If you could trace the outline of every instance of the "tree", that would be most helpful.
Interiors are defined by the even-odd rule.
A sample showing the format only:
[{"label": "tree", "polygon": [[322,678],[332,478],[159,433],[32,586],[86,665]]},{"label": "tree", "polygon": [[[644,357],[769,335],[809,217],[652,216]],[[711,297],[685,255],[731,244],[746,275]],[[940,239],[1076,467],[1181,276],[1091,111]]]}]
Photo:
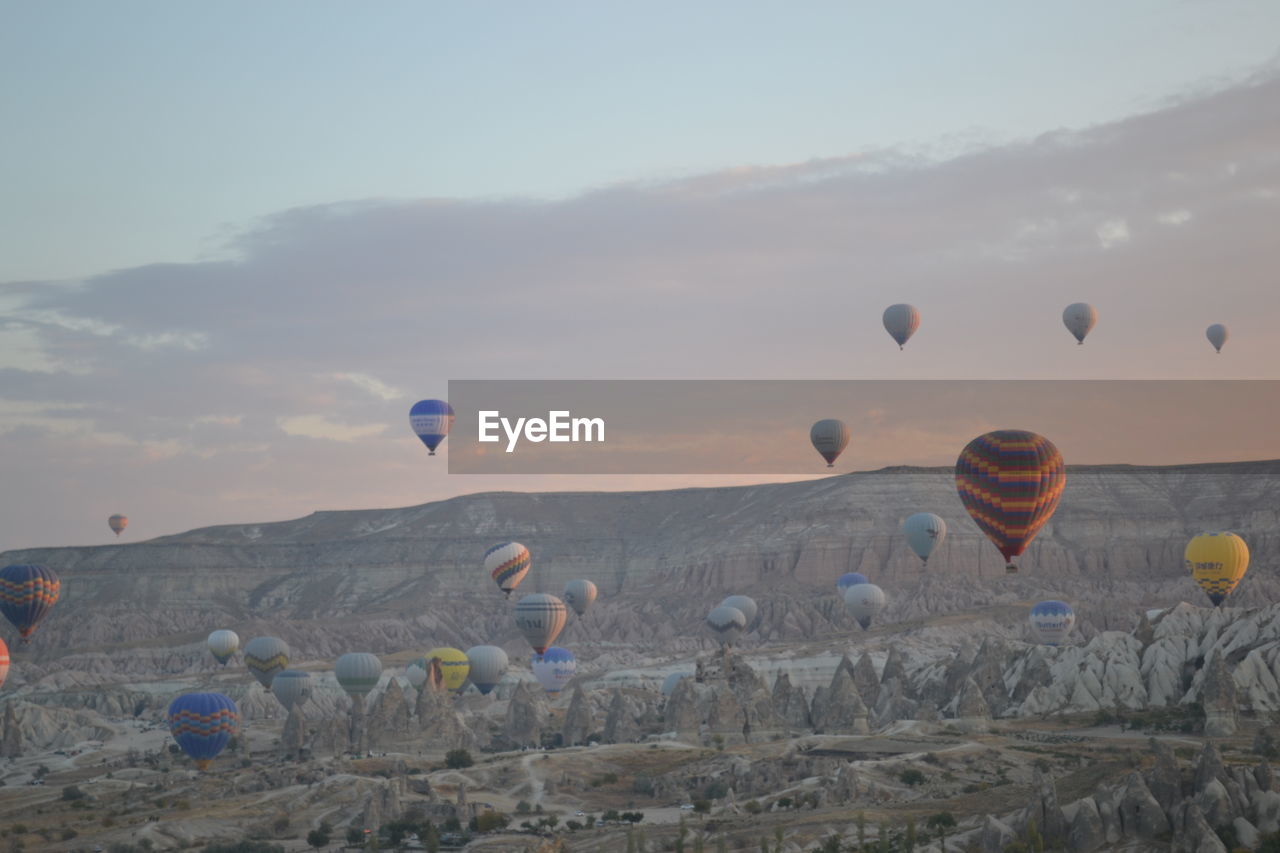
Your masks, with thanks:
[{"label": "tree", "polygon": [[925,775],[919,770],[915,768],[909,768],[904,770],[899,774],[899,778],[902,783],[913,787],[923,784],[926,780]]},{"label": "tree", "polygon": [[859,810],[856,817],[856,822],[859,853],[863,853],[866,848],[866,829],[867,823],[865,813]]},{"label": "tree", "polygon": [[818,849],[820,853],[840,853],[841,845],[840,836],[837,834],[833,834],[826,839]]},{"label": "tree", "polygon": [[877,848],[880,853],[890,853],[890,844],[887,824],[882,820],[878,825],[878,835]]},{"label": "tree", "polygon": [[469,751],[465,749],[455,749],[447,752],[445,758],[446,766],[450,769],[461,769],[469,767],[473,765],[474,761]]},{"label": "tree", "polygon": [[314,829],[308,832],[306,839],[309,846],[317,850],[324,848],[330,843],[331,838],[329,833],[322,829]]},{"label": "tree", "polygon": [[64,801],[75,801],[83,799],[87,796],[81,789],[74,785],[70,785],[63,788],[61,792],[61,799]]},{"label": "tree", "polygon": [[940,841],[940,847],[943,853],[946,851],[946,837],[949,832],[956,827],[957,822],[954,816],[948,811],[944,811],[930,816],[927,820],[927,826],[936,832]]},{"label": "tree", "polygon": [[917,840],[917,832],[914,818],[910,818],[907,825],[904,845],[905,849],[905,853],[914,853]]},{"label": "tree", "polygon": [[695,813],[701,814],[705,814],[709,813],[711,806],[711,802],[706,799],[696,799],[693,803]]},{"label": "tree", "polygon": [[364,839],[364,833],[362,828],[352,826],[347,829],[345,837],[346,841],[349,846],[358,846],[362,844]]}]

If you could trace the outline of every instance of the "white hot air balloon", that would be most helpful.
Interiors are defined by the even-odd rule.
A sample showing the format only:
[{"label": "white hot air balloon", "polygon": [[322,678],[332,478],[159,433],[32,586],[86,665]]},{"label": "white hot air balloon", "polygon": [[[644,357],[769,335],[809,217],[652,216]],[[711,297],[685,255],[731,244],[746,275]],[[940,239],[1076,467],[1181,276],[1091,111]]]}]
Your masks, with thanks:
[{"label": "white hot air balloon", "polygon": [[566,585],[563,592],[563,600],[581,617],[596,599],[598,594],[597,586],[591,581],[584,579],[570,580]]},{"label": "white hot air balloon", "polygon": [[294,670],[285,670],[276,674],[271,683],[271,690],[273,694],[286,710],[291,712],[295,706],[304,704],[311,694],[313,689],[313,679],[309,672]]},{"label": "white hot air balloon", "polygon": [[334,673],[340,687],[351,696],[365,696],[377,686],[382,673],[382,663],[376,655],[369,653],[347,653],[338,658],[335,664]]},{"label": "white hot air balloon", "polygon": [[827,462],[829,468],[834,466],[834,462],[848,445],[851,435],[849,428],[844,422],[837,419],[824,419],[812,424],[810,435],[813,446]]},{"label": "white hot air balloon", "polygon": [[212,632],[207,639],[207,646],[214,657],[220,664],[225,665],[239,648],[239,636],[232,630],[220,629]]},{"label": "white hot air balloon", "polygon": [[538,654],[542,654],[555,640],[565,626],[567,619],[567,609],[561,599],[546,593],[536,593],[522,597],[514,609],[514,620],[517,627]]},{"label": "white hot air balloon", "polygon": [[1098,315],[1096,310],[1092,305],[1085,303],[1073,303],[1064,310],[1062,318],[1065,326],[1077,340],[1078,344],[1082,345],[1086,337],[1096,324]]},{"label": "white hot air balloon", "polygon": [[531,668],[538,681],[549,694],[556,695],[572,680],[576,672],[576,659],[572,652],[559,647],[549,647],[543,654],[535,655],[531,661]]},{"label": "white hot air balloon", "polygon": [[758,610],[757,603],[750,597],[743,595],[731,595],[723,600],[720,605],[735,608],[741,611],[746,619],[746,628],[749,630],[754,623]]},{"label": "white hot air balloon", "polygon": [[1226,326],[1220,323],[1216,323],[1209,326],[1206,330],[1206,337],[1220,355],[1223,346],[1229,338],[1229,332]]},{"label": "white hot air balloon", "polygon": [[921,320],[920,312],[913,306],[908,304],[894,304],[885,309],[883,316],[883,323],[886,330],[902,349],[919,327]]},{"label": "white hot air balloon", "polygon": [[1040,602],[1033,607],[1029,616],[1030,625],[1035,636],[1046,645],[1057,646],[1066,640],[1075,625],[1075,615],[1073,609],[1065,602],[1053,600]]},{"label": "white hot air balloon", "polygon": [[290,652],[288,645],[281,639],[273,637],[258,637],[249,641],[244,648],[243,655],[246,667],[249,671],[265,688],[269,689],[274,676],[288,667]]},{"label": "white hot air balloon", "polygon": [[469,679],[477,688],[481,694],[487,695],[496,687],[508,670],[508,657],[504,650],[498,647],[489,645],[471,647],[466,653],[470,667],[469,672]]},{"label": "white hot air balloon", "polygon": [[706,625],[722,646],[731,646],[739,639],[746,627],[747,622],[744,614],[738,609],[721,605],[711,610],[706,619]]},{"label": "white hot air balloon", "polygon": [[947,526],[942,518],[932,513],[917,513],[908,517],[904,522],[903,528],[909,545],[914,552],[927,564],[929,557],[944,540],[947,533]]},{"label": "white hot air balloon", "polygon": [[864,630],[869,629],[872,621],[884,607],[886,602],[885,595],[881,588],[873,584],[867,583],[849,587],[845,593],[845,603],[848,611]]}]

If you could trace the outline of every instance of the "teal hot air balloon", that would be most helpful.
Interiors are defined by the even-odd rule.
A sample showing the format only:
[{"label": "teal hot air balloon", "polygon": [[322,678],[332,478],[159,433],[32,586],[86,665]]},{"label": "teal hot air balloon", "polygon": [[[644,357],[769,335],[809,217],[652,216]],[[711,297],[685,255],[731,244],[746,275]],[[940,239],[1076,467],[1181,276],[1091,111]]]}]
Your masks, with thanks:
[{"label": "teal hot air balloon", "polygon": [[335,676],[341,688],[351,696],[365,696],[377,686],[382,673],[382,663],[376,655],[369,653],[349,653],[341,656],[335,663]]},{"label": "teal hot air balloon", "polygon": [[506,674],[509,664],[507,655],[503,649],[490,645],[482,645],[467,649],[466,656],[470,665],[469,678],[481,694],[487,695],[494,689]]},{"label": "teal hot air balloon", "polygon": [[26,645],[42,620],[47,617],[60,595],[61,583],[56,573],[44,566],[24,564],[16,564],[0,569],[0,612],[18,629],[22,644]]},{"label": "teal hot air balloon", "polygon": [[913,551],[926,565],[930,556],[943,542],[947,533],[947,526],[942,518],[932,513],[917,513],[910,516],[904,521],[903,528],[909,545]]},{"label": "teal hot air balloon", "polygon": [[239,714],[236,704],[227,696],[217,693],[193,693],[180,696],[171,703],[168,710],[168,720],[171,734],[178,745],[194,762],[201,771],[207,770],[214,758],[221,753],[238,730]]},{"label": "teal hot air balloon", "polygon": [[270,688],[273,694],[286,710],[291,712],[295,706],[304,704],[311,695],[313,688],[313,679],[309,672],[294,670],[285,670],[276,674],[273,679]]}]

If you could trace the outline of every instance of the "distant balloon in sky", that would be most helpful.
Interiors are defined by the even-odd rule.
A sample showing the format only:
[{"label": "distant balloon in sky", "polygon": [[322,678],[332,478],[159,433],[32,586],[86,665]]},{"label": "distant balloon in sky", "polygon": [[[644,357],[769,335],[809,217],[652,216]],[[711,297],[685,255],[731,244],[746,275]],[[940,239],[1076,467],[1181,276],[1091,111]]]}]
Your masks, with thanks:
[{"label": "distant balloon in sky", "polygon": [[335,676],[341,688],[351,696],[365,696],[377,686],[382,673],[382,663],[376,655],[369,653],[347,653],[338,658],[335,664]]},{"label": "distant balloon in sky", "polygon": [[128,524],[128,520],[127,516],[120,514],[115,514],[109,517],[108,522],[110,528],[118,537]]},{"label": "distant balloon in sky", "polygon": [[1085,303],[1075,303],[1068,306],[1063,313],[1063,321],[1065,326],[1077,340],[1078,344],[1082,345],[1086,337],[1096,324],[1098,315],[1096,310],[1092,305]]},{"label": "distant balloon in sky", "polygon": [[56,573],[44,566],[24,564],[13,564],[0,569],[0,612],[18,629],[22,644],[26,645],[41,622],[46,617],[58,600],[60,593],[61,583]]},{"label": "distant balloon in sky", "polygon": [[1058,506],[1066,481],[1064,459],[1050,440],[1035,433],[1021,430],[998,430],[976,437],[964,448],[956,462],[955,477],[959,497],[976,524],[996,546],[1006,560],[1006,572],[1012,574],[1018,571],[1013,559],[1022,553],[1048,521]]},{"label": "distant balloon in sky", "polygon": [[848,588],[856,585],[869,583],[868,578],[863,574],[856,572],[850,572],[842,575],[837,582],[837,591],[842,597]]},{"label": "distant balloon in sky", "polygon": [[274,676],[288,667],[290,652],[288,645],[281,639],[273,637],[257,637],[249,641],[243,649],[244,662],[248,670],[263,687],[269,689]]},{"label": "distant balloon in sky", "polygon": [[1206,336],[1209,341],[1214,347],[1216,351],[1220,354],[1222,348],[1228,339],[1229,335],[1229,331],[1224,324],[1216,323],[1209,326],[1206,330]]},{"label": "distant balloon in sky", "polygon": [[471,683],[475,685],[481,694],[487,695],[496,687],[508,670],[508,658],[504,650],[495,646],[483,645],[470,648],[466,653],[470,666],[469,676]]},{"label": "distant balloon in sky", "polygon": [[913,306],[908,304],[894,304],[885,309],[883,316],[883,323],[886,330],[902,349],[919,327],[921,320],[920,312]]},{"label": "distant balloon in sky", "polygon": [[580,618],[596,599],[598,594],[597,586],[591,581],[584,579],[570,580],[566,585],[563,592],[563,599]]},{"label": "distant balloon in sky", "polygon": [[10,656],[8,646],[4,643],[3,639],[0,639],[0,687],[2,687],[9,671],[10,667]]},{"label": "distant balloon in sky", "polygon": [[848,611],[864,630],[869,629],[872,622],[886,604],[886,597],[881,588],[873,584],[867,583],[853,586],[847,589],[845,593],[845,603]]},{"label": "distant balloon in sky", "polygon": [[514,609],[514,622],[536,653],[542,654],[555,640],[565,626],[567,619],[567,607],[558,597],[545,593],[536,593],[522,597]]},{"label": "distant balloon in sky", "polygon": [[1247,545],[1239,535],[1231,532],[1216,532],[1202,534],[1193,538],[1186,547],[1184,555],[1187,570],[1191,572],[1194,580],[1206,593],[1215,606],[1219,606],[1236,587],[1247,571],[1250,557]]},{"label": "distant balloon in sky", "polygon": [[234,631],[223,629],[213,631],[207,638],[207,646],[213,656],[220,664],[225,665],[239,648],[239,637]]},{"label": "distant balloon in sky", "polygon": [[837,419],[824,419],[812,424],[810,435],[813,446],[827,462],[829,467],[834,467],[834,462],[848,445],[851,435],[849,428],[844,422]]},{"label": "distant balloon in sky", "polygon": [[744,595],[731,595],[722,601],[720,605],[735,608],[742,612],[746,620],[746,628],[749,629],[754,624],[758,611],[758,606],[754,599]]},{"label": "distant balloon in sky", "polygon": [[914,552],[927,564],[928,559],[935,549],[943,543],[947,533],[947,526],[942,518],[932,513],[917,513],[908,517],[904,522],[903,528],[909,545]]},{"label": "distant balloon in sky", "polygon": [[455,414],[450,404],[441,400],[430,399],[419,401],[410,410],[410,423],[413,430],[429,451],[429,455],[435,455],[436,449],[446,438],[455,419]]},{"label": "distant balloon in sky", "polygon": [[731,646],[739,639],[746,627],[747,621],[745,616],[739,609],[722,605],[712,609],[706,618],[706,625],[722,646]]},{"label": "distant balloon in sky", "polygon": [[529,571],[531,564],[531,556],[529,550],[517,541],[495,545],[488,549],[484,556],[484,567],[499,587],[508,597],[520,584]]},{"label": "distant balloon in sky", "polygon": [[313,687],[313,679],[310,673],[296,670],[284,670],[275,675],[271,684],[271,692],[287,711],[291,712],[295,705],[305,704],[306,700],[310,697]]},{"label": "distant balloon in sky", "polygon": [[1040,642],[1053,647],[1063,643],[1074,627],[1075,617],[1073,609],[1065,602],[1054,600],[1038,602],[1030,611],[1029,620],[1033,632]]},{"label": "distant balloon in sky", "polygon": [[556,695],[571,681],[576,672],[576,659],[572,652],[555,646],[547,648],[545,652],[539,655],[535,655],[531,662],[531,668],[538,681],[549,694]]},{"label": "distant balloon in sky", "polygon": [[239,711],[234,701],[222,694],[216,693],[192,693],[177,697],[168,708],[168,720],[171,734],[177,744],[194,762],[201,771],[207,770],[214,759],[222,752],[239,728]]}]

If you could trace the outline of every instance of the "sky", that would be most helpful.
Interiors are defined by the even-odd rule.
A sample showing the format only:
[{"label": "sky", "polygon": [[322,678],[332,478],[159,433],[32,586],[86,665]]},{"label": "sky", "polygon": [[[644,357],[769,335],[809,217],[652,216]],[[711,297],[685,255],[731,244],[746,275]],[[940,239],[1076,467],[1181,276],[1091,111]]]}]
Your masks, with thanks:
[{"label": "sky", "polygon": [[[269,521],[329,509],[406,505],[485,489],[658,488],[728,479],[451,476],[410,435],[405,414],[414,399],[444,396],[450,378],[910,378],[1279,379],[1276,219],[1280,212],[1279,5],[1267,2],[805,4],[545,3],[540,4],[80,2],[0,4],[0,384],[0,548],[104,542],[108,514],[129,513],[134,539],[220,523]],[[917,304],[925,322],[902,353],[880,328],[880,311],[893,301]],[[1102,318],[1083,348],[1060,325],[1063,306],[1091,301]],[[1233,336],[1219,357],[1202,337],[1208,322],[1226,322]]]}]

